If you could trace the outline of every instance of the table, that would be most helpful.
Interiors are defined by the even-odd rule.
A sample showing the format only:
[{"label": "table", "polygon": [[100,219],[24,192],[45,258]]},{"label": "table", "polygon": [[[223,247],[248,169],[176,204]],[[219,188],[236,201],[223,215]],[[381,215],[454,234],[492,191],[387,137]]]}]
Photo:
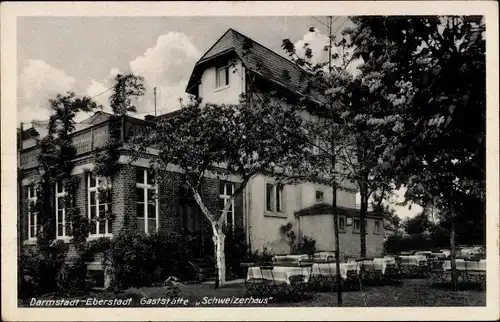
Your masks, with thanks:
[{"label": "table", "polygon": [[335,259],[335,254],[336,253],[327,251],[324,251],[320,252],[314,253],[313,258],[315,260],[324,260],[326,261]]},{"label": "table", "polygon": [[450,256],[451,254],[451,250],[447,249],[441,249],[440,251],[446,255],[446,256]]},{"label": "table", "polygon": [[[479,260],[481,261],[470,261],[462,259],[456,259],[456,269],[460,271],[474,270],[479,271],[486,271],[486,260],[484,259]],[[451,268],[451,260],[445,260],[443,264],[443,270],[447,271],[452,269]]]},{"label": "table", "polygon": [[432,252],[430,251],[418,251],[413,255],[421,255],[428,256],[432,254]]},{"label": "table", "polygon": [[431,253],[431,257],[432,256],[438,259],[443,259],[447,258],[447,255],[444,253]]},{"label": "table", "polygon": [[[336,275],[336,262],[329,262],[327,263],[314,263],[312,266],[312,271],[311,276],[316,277],[320,276],[324,276],[335,277]],[[350,262],[346,263],[339,263],[340,269],[340,274],[343,279],[347,279],[348,271],[356,271],[356,274],[359,274],[360,269],[356,262]]]},{"label": "table", "polygon": [[400,256],[400,265],[401,273],[405,275],[420,275],[428,273],[427,261],[427,257],[422,255],[412,255],[408,256]]},{"label": "table", "polygon": [[259,267],[249,267],[247,275],[247,280],[256,279],[263,279],[280,283],[285,283],[289,285],[291,284],[291,276],[304,276],[304,282],[307,283],[309,278],[311,268],[307,267],[296,267],[278,266],[274,266],[272,270],[270,269],[262,269]]},{"label": "table", "polygon": [[400,256],[402,266],[419,266],[422,262],[427,263],[427,257],[422,255],[412,255],[408,256]]}]

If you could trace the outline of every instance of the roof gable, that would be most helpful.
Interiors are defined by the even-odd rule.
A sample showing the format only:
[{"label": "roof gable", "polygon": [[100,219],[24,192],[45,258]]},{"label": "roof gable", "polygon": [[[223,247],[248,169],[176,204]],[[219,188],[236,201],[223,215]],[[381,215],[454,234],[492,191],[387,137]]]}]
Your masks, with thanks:
[{"label": "roof gable", "polygon": [[[238,32],[230,28],[202,57],[196,64],[190,78],[186,91],[191,94],[196,94],[195,86],[197,85],[200,79],[202,71],[202,65],[214,58],[225,53],[235,52],[242,61],[246,68],[262,77],[275,83],[282,87],[292,91],[302,96],[306,91],[307,81],[310,76],[307,72],[288,59]],[[324,98],[317,94],[308,94],[312,99],[321,102],[325,102]]]},{"label": "roof gable", "polygon": [[234,48],[233,30],[231,29],[230,29],[223,34],[220,39],[216,41],[212,47],[208,49],[206,53],[201,57],[197,63],[198,64],[209,59]]}]

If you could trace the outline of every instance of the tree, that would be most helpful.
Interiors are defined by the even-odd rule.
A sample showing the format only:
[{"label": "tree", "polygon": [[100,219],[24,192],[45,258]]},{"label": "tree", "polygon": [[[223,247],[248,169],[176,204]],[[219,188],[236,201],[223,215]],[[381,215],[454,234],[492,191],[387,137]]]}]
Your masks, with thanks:
[{"label": "tree", "polygon": [[95,164],[94,173],[100,176],[112,178],[118,167],[119,154],[118,149],[123,143],[121,139],[125,139],[125,118],[127,114],[137,112],[136,101],[144,95],[146,90],[143,84],[144,79],[142,76],[131,74],[122,75],[118,73],[115,77],[115,84],[113,87],[113,91],[109,98],[110,106],[113,112],[109,122],[109,135],[108,140],[105,145],[101,148],[96,149],[95,153]]},{"label": "tree", "polygon": [[[278,125],[273,121],[277,118],[281,120],[280,124],[291,131],[297,132],[299,124],[286,118],[283,110],[270,108],[270,105],[250,105],[248,100],[243,97],[239,105],[219,105],[203,104],[196,100],[191,101],[173,116],[161,119],[150,134],[136,139],[137,151],[144,152],[147,147],[156,147],[159,151],[155,166],[159,176],[166,173],[167,168],[170,164],[177,165],[182,171],[184,181],[204,215],[210,223],[212,229],[217,272],[216,287],[225,283],[224,229],[227,213],[235,197],[243,191],[252,177],[261,174],[282,176],[290,167],[291,162],[302,159],[294,156],[303,153],[304,143],[288,138],[284,132],[278,130]],[[222,210],[209,208],[200,195],[200,188],[204,177],[210,174],[214,174],[220,177],[226,173],[238,175],[241,181],[226,203]]]},{"label": "tree", "polygon": [[411,235],[417,234],[421,234],[428,230],[430,228],[431,224],[425,212],[423,212],[418,215],[412,218],[407,218],[407,220],[403,222],[404,227],[407,233]]},{"label": "tree", "polygon": [[[360,234],[361,256],[366,256],[366,245],[365,222],[370,198],[376,190],[384,189],[389,192],[391,188],[390,166],[381,158],[389,141],[384,139],[383,132],[392,127],[395,120],[391,118],[384,118],[384,112],[387,102],[377,90],[377,80],[364,74],[356,76],[352,75],[348,68],[354,57],[350,54],[352,45],[345,34],[340,40],[332,36],[334,46],[338,48],[339,53],[333,54],[332,58],[340,59],[340,64],[328,68],[329,72],[325,72],[325,63],[313,64],[309,61],[313,54],[309,46],[305,43],[305,58],[298,57],[295,47],[288,39],[284,41],[283,47],[296,62],[313,76],[308,88],[320,93],[326,98],[327,102],[328,113],[323,113],[322,118],[327,119],[320,132],[331,132],[332,127],[338,128],[332,133],[337,141],[326,138],[326,142],[335,146],[335,162],[339,169],[334,171],[344,179],[354,183],[361,196],[360,220],[361,224]],[[325,50],[331,48],[331,44],[325,46]]]},{"label": "tree", "polygon": [[445,221],[449,221],[453,286],[457,288],[455,256],[455,237],[459,200],[458,195],[468,195],[483,201],[485,197],[485,57],[484,23],[481,17],[469,16],[464,17],[445,16],[437,17],[357,17],[352,19],[356,25],[349,33],[355,46],[354,55],[363,59],[362,72],[378,79],[378,92],[389,102],[385,114],[396,119],[396,125],[385,135],[391,142],[385,152],[395,170],[395,178],[398,184],[407,186],[406,198],[426,206],[430,204],[440,210]]}]

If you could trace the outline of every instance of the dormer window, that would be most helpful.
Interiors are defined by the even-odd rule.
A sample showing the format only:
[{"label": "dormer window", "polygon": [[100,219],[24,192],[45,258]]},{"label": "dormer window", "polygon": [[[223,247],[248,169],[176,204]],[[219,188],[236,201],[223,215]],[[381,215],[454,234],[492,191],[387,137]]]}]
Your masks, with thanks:
[{"label": "dormer window", "polygon": [[229,86],[229,65],[225,65],[227,66],[217,67],[216,70],[216,89],[217,89]]}]

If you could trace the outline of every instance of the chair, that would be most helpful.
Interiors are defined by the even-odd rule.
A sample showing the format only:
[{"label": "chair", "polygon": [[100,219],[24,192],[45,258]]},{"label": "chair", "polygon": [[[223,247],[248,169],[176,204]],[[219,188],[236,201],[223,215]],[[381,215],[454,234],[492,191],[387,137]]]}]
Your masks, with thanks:
[{"label": "chair", "polygon": [[360,274],[358,274],[358,272],[357,268],[353,269],[348,269],[346,273],[347,273],[347,275],[346,282],[350,289],[358,290],[362,290],[363,288],[362,280]]},{"label": "chair", "polygon": [[397,259],[395,264],[387,264],[385,269],[385,273],[383,278],[388,281],[393,281],[397,283],[400,282],[401,278],[401,274],[399,265],[398,264]]},{"label": "chair", "polygon": [[479,284],[483,290],[486,286],[486,262],[482,261],[480,257],[472,259],[471,258],[470,262],[473,262],[475,267],[470,269],[468,268],[466,271],[466,278],[468,282],[473,283]]},{"label": "chair", "polygon": [[440,260],[436,260],[438,261],[433,261],[432,266],[430,272],[431,279],[430,282],[431,284],[442,283],[446,283],[449,275],[449,271],[444,270],[443,266],[444,262]]},{"label": "chair", "polygon": [[[268,296],[272,294],[275,289],[280,295],[282,292],[280,289],[280,283],[276,283],[273,272],[274,268],[274,266],[270,265],[261,265],[259,267],[263,278],[263,282],[259,290],[262,294],[264,296]],[[266,278],[266,276],[268,276],[271,278]],[[268,274],[265,273],[268,272]]]},{"label": "chair", "polygon": [[[265,293],[265,281],[261,272],[260,277],[252,275],[254,271],[245,263],[242,263],[242,267],[247,269],[247,278],[245,278],[245,286],[246,290],[245,292],[245,296],[252,295],[260,295],[264,293]],[[259,270],[260,272],[260,267]]]},{"label": "chair", "polygon": [[308,286],[312,285],[309,282],[311,277],[313,261],[311,260],[299,260],[299,266],[303,268],[308,268],[308,272],[307,275],[302,274],[300,275],[292,275],[289,279],[290,283],[290,287],[289,294],[292,295],[298,295],[302,301],[305,295],[309,295]]},{"label": "chair", "polygon": [[328,263],[328,260],[325,258],[314,258],[313,261],[314,264],[317,264],[318,274],[313,276],[312,271],[312,267],[311,270],[311,277],[310,275],[309,283],[315,287],[321,288],[328,277],[327,275],[323,275],[327,272],[322,272],[321,265],[322,264]]}]

